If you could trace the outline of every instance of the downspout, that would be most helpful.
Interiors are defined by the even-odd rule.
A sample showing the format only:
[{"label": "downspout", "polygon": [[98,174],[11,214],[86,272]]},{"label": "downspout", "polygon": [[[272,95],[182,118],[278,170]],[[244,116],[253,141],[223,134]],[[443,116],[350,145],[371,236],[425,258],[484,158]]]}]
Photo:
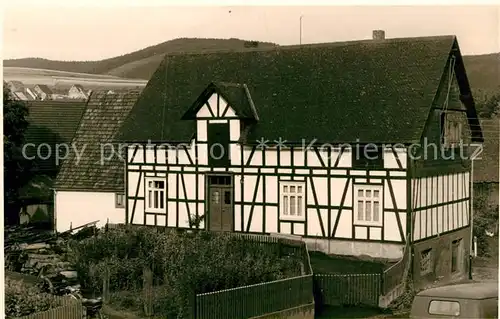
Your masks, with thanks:
[{"label": "downspout", "polygon": [[57,221],[56,223],[57,217],[57,210],[56,212],[57,207],[56,203],[57,191],[54,187],[53,190],[53,216],[52,220],[53,224],[53,230],[56,234],[57,232]]},{"label": "downspout", "polygon": [[474,231],[473,233],[474,221],[474,194],[473,190],[474,180],[474,161],[476,158],[478,154],[473,154],[471,157],[471,170],[470,183],[469,181],[470,187],[470,238],[469,259],[469,279],[472,280],[472,267],[473,255],[472,253],[473,247]]}]

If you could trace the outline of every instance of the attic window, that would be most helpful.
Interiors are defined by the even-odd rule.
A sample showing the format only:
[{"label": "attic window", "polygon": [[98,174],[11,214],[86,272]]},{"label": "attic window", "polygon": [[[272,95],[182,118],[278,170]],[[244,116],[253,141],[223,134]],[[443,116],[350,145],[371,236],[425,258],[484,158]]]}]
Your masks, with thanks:
[{"label": "attic window", "polygon": [[383,156],[382,147],[371,144],[366,145],[358,145],[353,148],[352,165],[353,168],[366,169],[374,169],[383,168],[384,165],[383,160]]},{"label": "attic window", "polygon": [[462,124],[457,118],[453,118],[448,112],[442,112],[441,115],[441,131],[442,143],[443,147],[448,148],[455,148],[460,146],[462,135]]}]

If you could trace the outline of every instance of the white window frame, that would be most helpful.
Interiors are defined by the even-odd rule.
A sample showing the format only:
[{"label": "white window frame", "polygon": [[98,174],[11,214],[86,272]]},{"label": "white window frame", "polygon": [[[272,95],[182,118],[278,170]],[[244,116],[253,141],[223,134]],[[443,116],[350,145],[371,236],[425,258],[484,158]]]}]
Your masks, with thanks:
[{"label": "white window frame", "polygon": [[[353,203],[354,211],[354,225],[377,226],[382,226],[383,220],[383,185],[374,185],[358,184],[354,184],[353,190],[354,192],[354,199]],[[375,202],[378,206],[378,220],[373,220],[374,212],[375,206],[376,208]],[[363,211],[360,213],[360,203],[357,202],[362,202],[361,207]],[[373,196],[378,192],[378,198]],[[370,213],[367,215],[367,209],[370,209]],[[361,197],[360,192],[364,193]],[[360,218],[360,214],[362,214],[362,218]]]},{"label": "white window frame", "polygon": [[[280,180],[279,183],[279,190],[280,220],[305,221],[306,217],[306,208],[305,210],[306,202],[306,182],[302,181],[294,181]],[[292,200],[295,203],[292,206]],[[294,192],[291,192],[293,188]]]},{"label": "white window frame", "polygon": [[123,193],[115,193],[115,208],[124,208],[125,206],[125,194]]},{"label": "white window frame", "polygon": [[[146,177],[145,180],[145,212],[155,212],[164,213],[166,210],[166,182],[167,184],[166,178]],[[158,200],[158,207],[154,207],[154,193],[159,193],[158,199],[162,197],[162,201]],[[158,182],[163,182],[163,188],[157,187],[154,185]],[[163,207],[160,205],[163,204]],[[152,185],[149,184],[152,183]]]}]

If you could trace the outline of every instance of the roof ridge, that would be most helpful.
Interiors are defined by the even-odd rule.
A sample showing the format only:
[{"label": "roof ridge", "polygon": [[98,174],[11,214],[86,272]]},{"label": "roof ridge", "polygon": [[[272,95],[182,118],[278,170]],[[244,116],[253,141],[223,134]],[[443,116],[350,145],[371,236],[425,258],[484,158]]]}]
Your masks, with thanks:
[{"label": "roof ridge", "polygon": [[170,57],[189,55],[197,56],[218,53],[216,54],[235,53],[260,52],[279,51],[296,49],[307,48],[313,48],[334,47],[374,43],[378,45],[383,44],[413,41],[423,41],[442,40],[448,38],[455,39],[457,35],[440,35],[438,36],[403,37],[397,38],[389,38],[382,40],[364,39],[333,42],[325,42],[305,44],[279,45],[264,47],[248,48],[226,49],[208,49],[200,51],[181,51],[166,53],[164,60]]}]

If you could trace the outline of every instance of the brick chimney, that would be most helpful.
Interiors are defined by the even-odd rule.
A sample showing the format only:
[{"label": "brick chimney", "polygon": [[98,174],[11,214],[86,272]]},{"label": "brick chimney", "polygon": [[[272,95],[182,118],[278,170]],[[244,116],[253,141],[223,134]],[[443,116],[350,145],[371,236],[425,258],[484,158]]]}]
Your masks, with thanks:
[{"label": "brick chimney", "polygon": [[385,38],[385,31],[383,30],[373,30],[372,36],[373,40],[384,40]]}]

